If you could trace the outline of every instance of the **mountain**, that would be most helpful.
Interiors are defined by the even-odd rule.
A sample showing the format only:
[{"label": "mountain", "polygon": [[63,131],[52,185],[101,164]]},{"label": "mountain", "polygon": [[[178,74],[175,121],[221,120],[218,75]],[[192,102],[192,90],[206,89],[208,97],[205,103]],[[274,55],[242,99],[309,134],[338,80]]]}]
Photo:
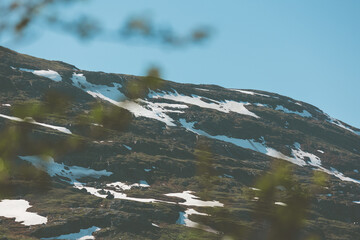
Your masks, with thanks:
[{"label": "mountain", "polygon": [[[316,173],[324,173],[328,182],[326,186],[318,186],[314,192],[299,237],[318,236],[312,239],[360,239],[359,225],[360,215],[360,130],[330,116],[313,105],[273,93],[256,90],[227,89],[216,85],[203,85],[183,84],[157,79],[160,84],[150,87],[141,85],[147,78],[130,75],[85,71],[63,62],[45,60],[22,54],[0,46],[0,126],[2,130],[0,142],[0,185],[0,235],[1,239],[61,239],[169,239],[222,239],[231,226],[244,226],[250,234],[244,239],[266,239],[266,224],[258,224],[253,215],[264,191],[257,188],[258,180],[277,165],[292,167],[293,177],[301,188],[310,189]],[[277,185],[275,190],[279,192],[269,208],[281,212],[293,206],[289,198],[282,198],[284,193],[293,191],[296,187]],[[136,91],[144,91],[139,95],[134,95],[129,86],[137,86]],[[50,113],[42,116],[39,106],[44,106]],[[57,113],[51,111],[60,106],[68,106]],[[230,218],[217,213],[226,210]]]}]

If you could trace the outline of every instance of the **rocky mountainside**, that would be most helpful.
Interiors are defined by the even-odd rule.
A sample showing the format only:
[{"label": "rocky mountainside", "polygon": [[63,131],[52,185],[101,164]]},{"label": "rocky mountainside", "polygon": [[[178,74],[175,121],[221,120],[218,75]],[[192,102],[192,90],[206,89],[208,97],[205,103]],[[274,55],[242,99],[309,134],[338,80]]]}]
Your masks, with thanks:
[{"label": "rocky mountainside", "polygon": [[[163,80],[161,86],[147,89],[141,98],[133,97],[128,89],[129,83],[141,83],[143,78],[129,75],[85,71],[63,62],[45,60],[25,55],[0,47],[0,127],[2,131],[0,142],[0,174],[5,174],[3,166],[7,166],[7,177],[0,177],[1,190],[0,213],[0,238],[5,239],[131,239],[222,239],[227,230],[217,216],[216,212],[225,209],[231,214],[231,224],[242,225],[258,234],[249,234],[245,239],[267,239],[260,234],[265,231],[263,225],[258,225],[252,216],[258,198],[257,180],[277,163],[281,165],[288,163],[293,166],[293,175],[305,189],[310,187],[315,172],[322,172],[328,179],[328,184],[314,193],[306,218],[306,223],[301,231],[301,237],[315,235],[320,239],[360,239],[360,130],[330,116],[312,105],[273,93],[255,90],[228,89],[213,85],[182,84]],[[34,117],[26,106],[43,101],[48,92],[61,93],[52,98],[60,101],[63,95],[72,98],[71,104],[60,114],[50,114],[43,117]],[[31,128],[25,135],[18,135],[19,143],[25,138],[31,142],[25,147],[15,149],[16,156],[9,160],[4,159],[4,149],[10,149],[11,135],[5,135],[12,126]],[[116,122],[123,123],[120,127],[110,121],[97,122],[93,109],[99,102],[106,108],[119,110],[115,115]],[[280,197],[274,202],[272,208],[281,210],[289,207],[291,203]],[[52,149],[57,149],[62,145],[62,151],[46,149],[40,156],[39,139]],[[80,138],[81,147],[71,151],[71,145],[64,144]],[[92,123],[82,124],[80,118],[94,119]],[[286,191],[286,186],[279,186],[280,191]],[[32,170],[24,172],[22,168]]]}]

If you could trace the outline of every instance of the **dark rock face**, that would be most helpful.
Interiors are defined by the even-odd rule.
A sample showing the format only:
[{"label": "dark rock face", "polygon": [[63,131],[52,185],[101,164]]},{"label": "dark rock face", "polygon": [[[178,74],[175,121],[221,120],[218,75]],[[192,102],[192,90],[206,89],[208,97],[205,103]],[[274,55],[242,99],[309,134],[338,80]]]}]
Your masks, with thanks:
[{"label": "dark rock face", "polygon": [[[201,195],[201,201],[221,201],[234,215],[233,222],[246,222],[251,225],[250,203],[245,196],[246,192],[277,158],[282,162],[292,162],[295,174],[302,184],[309,184],[314,169],[326,172],[329,177],[329,186],[314,197],[307,221],[311,224],[303,231],[313,233],[325,239],[359,239],[360,205],[354,202],[360,201],[360,130],[330,117],[314,106],[280,95],[262,91],[225,89],[219,86],[183,84],[165,81],[161,89],[149,90],[143,99],[128,100],[125,87],[129,81],[142,81],[139,77],[119,74],[83,71],[63,62],[45,60],[25,55],[0,47],[0,114],[10,116],[14,113],[11,106],[31,101],[41,101],[50,89],[72,97],[71,105],[60,115],[54,115],[41,119],[41,123],[65,128],[72,132],[71,136],[54,128],[34,125],[30,135],[32,139],[45,139],[46,144],[52,147],[65,146],[59,151],[53,151],[55,163],[64,164],[62,170],[50,178],[30,163],[19,159],[13,160],[38,173],[38,182],[51,181],[42,191],[37,191],[33,177],[14,171],[11,181],[12,192],[1,198],[26,199],[33,206],[30,210],[48,218],[48,224],[26,227],[9,219],[0,217],[0,238],[6,239],[47,238],[72,233],[95,226],[102,229],[94,234],[99,239],[161,239],[176,239],[200,232],[199,239],[222,239],[222,234],[210,233],[176,224],[180,213],[192,208],[202,213],[211,213],[212,209],[184,205],[185,200],[163,195],[169,193],[179,193],[190,190],[197,196],[205,189],[201,177],[207,167],[218,177],[211,187],[212,196]],[[94,107],[100,101],[106,109],[116,109],[101,119],[101,124],[80,122],[81,118],[95,120]],[[198,151],[203,145],[211,155],[211,162],[204,164],[199,161]],[[109,175],[79,175],[77,167],[113,173]],[[69,136],[79,137],[81,144],[75,151],[66,143]],[[35,72],[30,70],[53,70],[61,76],[61,81],[54,81],[49,73]],[[35,155],[35,147],[31,145],[28,149],[19,149],[19,156]],[[0,128],[5,129],[12,121],[0,116]],[[212,218],[194,214],[191,219]],[[117,186],[115,182],[127,183],[128,188]],[[82,187],[75,187],[74,181],[82,182]]]}]

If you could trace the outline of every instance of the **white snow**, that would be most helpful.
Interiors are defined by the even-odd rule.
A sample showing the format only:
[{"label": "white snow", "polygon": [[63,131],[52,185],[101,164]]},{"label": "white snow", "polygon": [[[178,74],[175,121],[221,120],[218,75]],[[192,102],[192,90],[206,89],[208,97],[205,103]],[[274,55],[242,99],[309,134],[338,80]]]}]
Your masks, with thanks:
[{"label": "white snow", "polygon": [[177,221],[176,222],[177,224],[184,225],[188,227],[200,229],[210,232],[218,234],[218,232],[213,229],[209,227],[195,222],[190,220],[189,217],[191,215],[198,215],[209,216],[208,214],[202,213],[199,212],[193,209],[188,209],[184,212],[179,212],[179,217]]},{"label": "white snow", "polygon": [[31,69],[19,68],[19,70],[27,72],[30,72],[36,75],[48,78],[52,80],[57,82],[62,81],[62,76],[61,78],[60,74],[55,71],[51,70],[33,70]]},{"label": "white snow", "polygon": [[144,169],[145,172],[149,172],[153,169]]},{"label": "white snow", "polygon": [[152,103],[162,108],[171,108],[180,109],[184,109],[188,108],[188,106],[183,104],[178,104],[162,103]]},{"label": "white snow", "polygon": [[138,183],[136,183],[129,185],[125,183],[121,182],[115,182],[106,184],[106,186],[110,187],[114,187],[115,189],[119,191],[123,190],[129,190],[134,187],[150,187],[150,186],[146,181],[142,181],[142,180]]},{"label": "white snow", "polygon": [[255,92],[246,90],[232,89],[232,90],[246,94],[251,95],[256,95],[266,97],[270,97],[269,95],[257,93]]},{"label": "white snow", "polygon": [[[174,104],[151,102],[140,99],[139,99],[136,101],[146,104],[146,107],[157,113],[158,115],[163,114],[167,112],[176,113],[184,113],[184,111],[178,110],[173,110],[176,109],[185,109],[189,107],[187,105],[179,104]],[[172,108],[173,109],[168,109],[168,108]]]},{"label": "white snow", "polygon": [[43,224],[47,224],[47,218],[39,215],[37,213],[27,212],[27,209],[31,207],[31,206],[28,201],[20,199],[21,200],[12,200],[6,199],[1,201],[0,202],[0,215],[1,217],[10,218],[15,218],[15,222],[19,222],[24,225],[27,226]]},{"label": "white snow", "polygon": [[[196,95],[188,96],[181,94],[174,90],[174,92],[170,93],[149,91],[151,92],[148,95],[149,98],[158,99],[165,99],[174,101],[197,106],[204,108],[211,109],[226,113],[233,112],[244,115],[253,116],[251,117],[259,118],[257,115],[251,112],[244,107],[248,103],[243,103],[230,100],[218,101],[204,97],[198,96]],[[203,99],[208,101],[208,102],[201,100]]]},{"label": "white snow", "polygon": [[[158,202],[162,202],[174,204],[172,202],[168,202],[160,200],[155,199],[141,198],[127,197],[127,194],[123,193],[119,193],[119,192],[108,189],[103,189],[103,190],[107,193],[108,192],[113,195],[115,199],[120,199],[134,201],[147,203]],[[78,182],[74,182],[74,187],[81,190],[84,189],[91,194],[98,197],[102,198],[106,198],[107,196],[107,194],[103,194],[99,193],[102,189],[98,189],[93,187],[88,187]]]},{"label": "white snow", "polygon": [[14,121],[23,122],[24,120],[20,118],[6,115],[2,114],[0,114],[0,117]]},{"label": "white snow", "polygon": [[320,150],[316,150],[319,152],[323,154],[324,154],[324,151]]},{"label": "white snow", "polygon": [[160,226],[154,223],[152,223],[152,226],[159,228],[160,228]]},{"label": "white snow", "polygon": [[[143,99],[129,100],[123,95],[119,89],[122,85],[118,83],[113,83],[113,88],[106,85],[98,85],[89,83],[84,75],[79,73],[73,73],[71,80],[73,81],[73,85],[83,90],[95,98],[99,98],[109,102],[117,106],[128,110],[136,117],[144,117],[154,119],[163,122],[168,126],[176,126],[173,119],[165,113],[176,113],[180,114],[185,113],[181,110],[189,107],[183,104],[175,104],[151,102]],[[176,92],[168,94],[150,91],[147,97],[154,99],[165,99],[180,102],[205,108],[214,109],[225,113],[233,112],[258,118],[258,116],[245,108],[248,103],[244,103],[226,100],[221,102],[206,98],[194,95],[190,96],[181,95]],[[206,99],[212,103],[209,103],[204,101],[201,99]]]},{"label": "white snow", "polygon": [[273,204],[277,205],[282,206],[287,206],[287,204],[282,202],[276,202]]},{"label": "white snow", "polygon": [[224,174],[223,175],[224,177],[229,178],[234,178],[232,175]]},{"label": "white snow", "polygon": [[36,125],[42,126],[48,128],[53,129],[66,134],[72,134],[70,130],[64,127],[61,127],[48,124],[42,123],[40,123],[36,121],[30,117],[23,119],[17,117],[9,116],[2,114],[0,114],[0,117],[14,121],[21,122],[25,122],[30,123]]},{"label": "white snow", "polygon": [[109,176],[113,173],[105,170],[98,171],[89,168],[85,168],[77,166],[67,166],[62,163],[61,164],[54,162],[53,158],[49,156],[19,156],[21,159],[29,162],[37,168],[41,169],[46,172],[52,177],[58,176],[67,178],[71,181],[61,180],[68,182],[72,184],[76,182],[80,179],[86,177],[99,178],[102,176]]},{"label": "white snow", "polygon": [[76,240],[86,240],[95,239],[95,238],[92,234],[95,232],[100,230],[100,228],[94,226],[87,229],[80,229],[80,231],[78,233],[74,233],[63,235],[57,237],[45,238],[41,238],[42,240],[55,239],[59,239]]},{"label": "white snow", "polygon": [[[165,113],[165,112],[169,112],[168,110],[164,110],[162,107],[147,101],[139,99],[140,100],[134,101],[129,101],[127,100],[122,102],[118,102],[116,105],[120,107],[124,108],[133,113],[135,117],[144,117],[154,119],[163,122],[168,126],[175,126],[174,121],[171,117],[166,114]],[[144,104],[144,106],[140,105],[140,103]]]},{"label": "white snow", "polygon": [[73,73],[71,80],[72,80],[74,86],[75,86],[85,91],[94,97],[98,97],[110,102],[115,103],[125,99],[125,96],[121,93],[119,89],[123,86],[122,85],[118,83],[112,83],[113,85],[112,87],[105,85],[100,85],[94,84],[87,82],[86,78],[83,74],[79,73]]},{"label": "white snow", "polygon": [[[141,187],[145,188],[150,186],[145,180],[141,180],[137,183],[129,185],[125,183],[119,182],[109,183],[105,185],[108,187],[114,187],[116,191],[109,189],[104,188],[104,189],[86,186],[86,185],[78,181],[80,179],[84,177],[100,178],[102,176],[109,176],[113,173],[105,170],[98,171],[93,169],[80,167],[76,166],[67,166],[63,164],[56,163],[52,157],[48,156],[18,156],[23,160],[28,161],[36,167],[45,171],[52,177],[58,176],[70,179],[68,180],[60,179],[73,185],[73,187],[81,190],[84,189],[88,192],[93,195],[101,198],[105,198],[108,196],[108,192],[113,195],[117,199],[121,199],[133,201],[150,203],[155,202],[161,202],[173,204],[175,203],[173,202],[164,201],[150,198],[140,198],[128,197],[127,194],[118,191],[130,190],[133,187]],[[224,206],[217,201],[202,201],[197,199],[197,197],[191,194],[191,190],[186,192],[180,193],[179,197],[185,197],[186,201],[183,205],[204,206]],[[100,193],[101,190],[104,190],[106,194]]]},{"label": "white snow", "polygon": [[300,116],[309,118],[313,116],[307,111],[305,110],[301,111],[303,112],[292,111],[280,105],[276,105],[278,106],[274,109],[280,111],[281,111],[285,113],[296,114]]},{"label": "white snow", "polygon": [[344,181],[354,182],[355,183],[360,184],[360,181],[349,177],[344,176],[344,174],[331,167],[330,170],[329,170],[325,168],[321,165],[321,159],[317,156],[311,153],[305,152],[300,149],[300,144],[296,143],[294,144],[296,149],[292,149],[292,153],[295,158],[299,160],[304,160],[307,156],[308,161],[307,164],[313,166],[317,168],[317,170],[322,171],[330,175],[332,175]]},{"label": "white snow", "polygon": [[263,141],[262,143],[256,142],[252,139],[243,139],[233,138],[222,135],[217,135],[213,136],[201,130],[198,130],[194,128],[194,126],[195,122],[189,122],[189,123],[184,119],[179,119],[179,121],[182,125],[183,127],[192,132],[196,134],[205,136],[206,137],[216,139],[222,141],[231,143],[237,146],[255,151],[262,153],[275,158],[278,158],[289,161],[300,166],[303,166],[307,164],[304,161],[297,158],[291,158],[286,156],[280,152],[272,148],[266,146],[265,142]]},{"label": "white snow", "polygon": [[106,184],[106,186],[111,187],[113,187],[117,189],[118,190],[129,190],[133,187],[135,186],[139,186],[138,184],[134,185],[136,184],[129,185],[125,183],[121,182],[112,182],[114,183],[110,183]]},{"label": "white snow", "polygon": [[190,191],[184,191],[181,193],[173,193],[163,194],[170,197],[177,197],[186,200],[185,202],[180,202],[179,204],[188,206],[207,207],[222,207],[225,205],[215,200],[213,201],[205,201],[201,200],[196,196],[192,194],[194,192]]},{"label": "white snow", "polygon": [[321,159],[317,156],[311,153],[306,152],[300,149],[300,144],[298,143],[294,143],[295,149],[292,149],[292,154],[294,157],[296,159],[300,161],[301,161],[307,158],[309,161],[306,163],[308,164],[316,167],[321,165]]},{"label": "white snow", "polygon": [[306,162],[302,159],[298,157],[289,157],[278,151],[272,148],[267,148],[267,152],[266,155],[276,158],[288,161],[299,166],[305,166],[306,164]]},{"label": "white snow", "polygon": [[209,91],[211,90],[200,88],[195,88],[195,89],[203,91]]},{"label": "white snow", "polygon": [[[109,193],[113,195],[115,199],[121,199],[146,203],[161,202],[165,203],[174,204],[174,202],[160,200],[149,198],[142,198],[128,197],[127,194],[118,191],[129,190],[133,187],[137,186],[144,187],[149,187],[149,185],[146,185],[140,181],[140,184],[136,184],[128,185],[121,182],[118,182],[107,184],[108,187],[115,187],[117,191],[111,190],[106,188],[102,189],[86,186],[78,182],[74,182],[74,187],[78,189],[84,189],[91,194],[98,197],[102,198],[106,198]],[[199,199],[195,196],[191,194],[191,191],[185,191],[182,193],[173,193],[165,194],[163,195],[182,198],[186,200],[185,202],[179,204],[187,206],[208,207],[223,207],[224,205],[217,201],[203,201]],[[105,190],[105,194],[98,191]]]},{"label": "white snow", "polygon": [[360,201],[353,201],[353,203],[360,204]]},{"label": "white snow", "polygon": [[192,132],[196,134],[226,142],[228,142],[240,147],[253,150],[267,155],[276,158],[282,159],[290,162],[299,166],[304,166],[308,165],[316,167],[317,169],[326,173],[334,176],[344,181],[348,181],[360,184],[360,180],[353,179],[345,176],[340,172],[333,168],[329,170],[321,166],[321,159],[314,154],[306,152],[300,149],[300,143],[294,143],[294,148],[291,148],[292,157],[287,156],[280,152],[272,148],[266,146],[265,140],[263,138],[261,143],[256,142],[252,139],[243,139],[231,138],[226,136],[220,135],[213,136],[201,130],[195,129],[194,126],[195,122],[188,122],[184,119],[179,119],[179,121],[183,127]]},{"label": "white snow", "polygon": [[263,152],[263,146],[257,146],[253,144],[259,144],[255,142],[251,142],[254,140],[249,140],[233,138],[222,135],[216,135],[214,136],[209,134],[204,131],[193,128],[196,122],[188,122],[184,119],[179,119],[180,124],[186,129],[198,135],[201,135],[210,138],[216,139],[221,141],[228,142],[241,147],[245,148],[260,151],[256,149],[256,147],[260,147],[261,148],[261,152]]},{"label": "white snow", "polygon": [[[74,187],[81,190],[84,189],[91,194],[98,197],[102,198],[106,198],[109,193],[113,195],[115,199],[120,199],[147,203],[160,202],[172,204],[176,204],[173,202],[159,200],[151,198],[142,198],[128,197],[127,194],[118,191],[129,190],[135,186],[145,187],[149,187],[149,185],[145,185],[144,183],[128,185],[121,182],[109,183],[106,187],[115,187],[116,191],[110,189],[104,188],[103,189],[99,188],[92,187],[86,186],[79,182],[74,182]],[[179,204],[187,206],[208,207],[223,207],[224,205],[217,201],[203,201],[199,199],[195,196],[191,194],[191,191],[185,191],[182,193],[175,193],[163,194],[167,196],[172,196],[182,198],[186,200],[185,202]],[[106,193],[99,193],[103,190]]]},{"label": "white snow", "polygon": [[32,123],[36,125],[37,125],[53,129],[67,134],[72,134],[72,132],[68,129],[64,127],[61,127],[47,124],[43,123],[38,123],[40,122],[33,121]]},{"label": "white snow", "polygon": [[[135,117],[142,117],[151,118],[163,122],[169,126],[175,126],[172,118],[165,114],[165,112],[178,111],[176,110],[166,110],[165,108],[170,106],[168,105],[161,105],[153,103],[148,102],[144,100],[138,99],[133,101],[127,100],[123,93],[119,89],[122,85],[118,83],[113,83],[114,87],[110,87],[106,85],[98,85],[87,82],[86,78],[83,74],[77,73],[73,73],[71,80],[73,81],[73,85],[79,88],[95,98],[99,98],[103,100],[107,101],[119,107],[126,109],[132,113],[133,113]],[[172,107],[176,108],[181,108],[178,104]],[[140,105],[143,104],[144,106]]]},{"label": "white snow", "polygon": [[260,107],[265,107],[270,108],[271,106],[267,104],[259,103],[250,103],[253,105]]},{"label": "white snow", "polygon": [[124,144],[122,145],[130,151],[133,149],[129,146]]},{"label": "white snow", "polygon": [[11,105],[9,104],[1,104],[1,106],[6,107],[11,107]]},{"label": "white snow", "polygon": [[360,131],[356,131],[347,126],[346,126],[339,121],[339,120],[329,116],[328,114],[324,114],[330,119],[327,119],[327,122],[331,123],[346,130],[358,135],[360,135]]},{"label": "white snow", "polygon": [[349,177],[343,176],[345,175],[334,168],[331,167],[330,170],[324,168],[320,166],[319,165],[319,170],[334,176],[338,178],[343,181],[346,181],[355,183],[360,184],[360,180],[357,180]]},{"label": "white snow", "polygon": [[140,180],[139,183],[140,187],[150,187],[150,185],[144,180]]}]

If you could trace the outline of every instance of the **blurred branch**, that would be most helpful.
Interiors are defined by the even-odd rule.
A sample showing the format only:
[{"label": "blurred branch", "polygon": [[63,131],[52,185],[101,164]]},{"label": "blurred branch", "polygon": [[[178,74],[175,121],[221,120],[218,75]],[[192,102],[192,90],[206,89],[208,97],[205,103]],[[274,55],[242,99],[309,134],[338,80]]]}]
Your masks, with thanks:
[{"label": "blurred branch", "polygon": [[[31,26],[46,26],[51,29],[57,29],[66,33],[74,36],[82,40],[87,40],[99,37],[110,38],[111,41],[132,42],[140,40],[146,43],[154,43],[174,47],[184,47],[189,45],[202,43],[211,36],[211,29],[208,27],[198,27],[186,34],[182,35],[178,34],[169,27],[165,27],[154,23],[150,18],[142,16],[131,16],[116,30],[107,30],[99,20],[87,14],[82,14],[74,19],[65,19],[60,12],[65,11],[65,6],[79,2],[83,2],[85,0],[7,0],[4,2],[0,3],[0,37],[7,35],[12,36],[18,39],[23,39],[26,34],[34,30]],[[30,38],[34,34],[29,34]]]},{"label": "blurred branch", "polygon": [[153,66],[154,67],[150,67],[147,71],[146,76],[133,80],[127,82],[125,88],[126,95],[131,99],[144,98],[148,94],[149,90],[155,90],[160,88],[164,86],[165,82],[161,77],[161,71],[159,67]]}]

